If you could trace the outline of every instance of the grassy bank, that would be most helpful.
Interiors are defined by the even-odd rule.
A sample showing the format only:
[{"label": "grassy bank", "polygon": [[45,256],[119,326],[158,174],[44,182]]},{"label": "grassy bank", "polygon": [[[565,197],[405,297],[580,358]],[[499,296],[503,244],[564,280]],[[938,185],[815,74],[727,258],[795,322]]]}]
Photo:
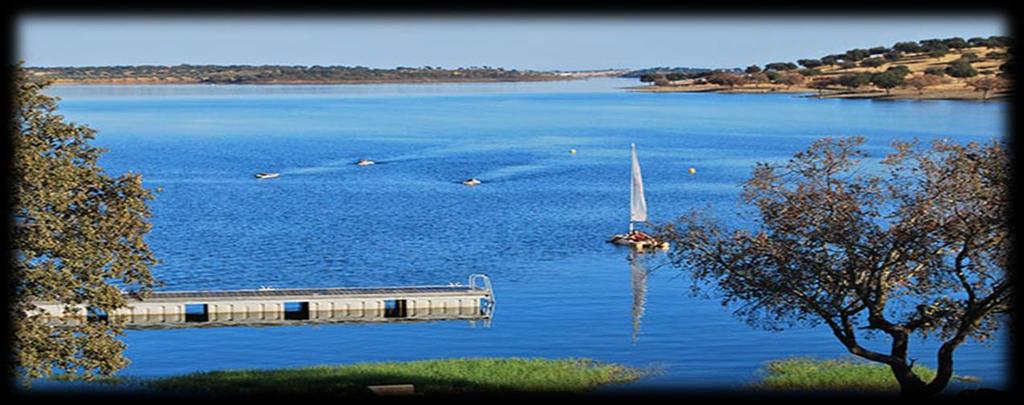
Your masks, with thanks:
[{"label": "grassy bank", "polygon": [[245,370],[198,373],[149,381],[146,385],[162,391],[240,395],[373,395],[367,390],[368,385],[413,384],[418,394],[483,394],[506,393],[582,393],[603,385],[630,382],[642,377],[644,373],[640,370],[583,359],[573,359],[467,358],[405,362],[375,363],[273,370]]},{"label": "grassy bank", "polygon": [[[838,391],[899,392],[899,386],[890,369],[885,365],[852,360],[818,360],[803,358],[794,358],[769,362],[762,370],[764,375],[760,382],[753,386],[757,389],[780,391]],[[922,379],[929,380],[935,376],[935,370],[920,366],[915,366],[914,370]],[[953,380],[964,381],[977,381],[976,378],[957,376]]]}]

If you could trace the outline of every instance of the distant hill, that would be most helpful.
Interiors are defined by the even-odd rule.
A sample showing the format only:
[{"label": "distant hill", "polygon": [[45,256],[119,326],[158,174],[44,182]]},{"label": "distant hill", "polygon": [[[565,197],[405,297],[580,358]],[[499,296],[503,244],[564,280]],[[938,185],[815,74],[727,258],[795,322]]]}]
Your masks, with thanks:
[{"label": "distant hill", "polygon": [[98,84],[165,84],[188,83],[223,84],[313,84],[403,82],[442,82],[566,80],[568,77],[550,72],[510,70],[488,67],[477,67],[450,69],[435,67],[399,67],[392,69],[382,69],[357,66],[291,66],[269,65],[256,66],[246,65],[183,65],[170,66],[103,66],[81,67],[27,67],[26,71],[32,76],[49,79],[55,83]]},{"label": "distant hill", "polygon": [[636,70],[633,70],[619,76],[625,78],[638,78],[642,75],[649,74],[663,75],[673,73],[693,74],[698,73],[705,73],[713,71],[743,72],[739,68],[728,69],[693,68],[693,67],[654,67]]},{"label": "distant hill", "polygon": [[741,71],[687,74],[671,74],[660,67],[637,72],[640,82],[651,85],[635,87],[635,91],[660,92],[703,92],[758,93],[787,92],[815,93],[818,97],[841,98],[934,99],[986,100],[990,97],[1005,97],[1010,94],[1015,69],[1014,38],[1006,36],[964,38],[958,37],[899,42],[892,45],[850,49],[844,52],[793,61],[781,61],[749,66]]}]

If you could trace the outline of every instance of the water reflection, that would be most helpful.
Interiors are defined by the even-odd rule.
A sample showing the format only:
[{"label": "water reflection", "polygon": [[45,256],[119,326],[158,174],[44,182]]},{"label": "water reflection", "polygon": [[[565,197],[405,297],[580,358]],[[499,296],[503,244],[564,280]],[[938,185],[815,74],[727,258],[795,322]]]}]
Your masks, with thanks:
[{"label": "water reflection", "polygon": [[642,255],[631,252],[628,258],[631,277],[632,297],[632,340],[633,344],[637,344],[640,328],[640,320],[643,315],[646,296],[648,269],[646,258]]}]

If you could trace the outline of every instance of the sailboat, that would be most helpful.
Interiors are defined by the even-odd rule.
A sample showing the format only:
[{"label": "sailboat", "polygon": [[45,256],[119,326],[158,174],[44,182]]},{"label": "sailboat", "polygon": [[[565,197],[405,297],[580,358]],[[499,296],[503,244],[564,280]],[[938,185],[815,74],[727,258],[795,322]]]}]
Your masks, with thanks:
[{"label": "sailboat", "polygon": [[625,234],[615,234],[608,242],[616,244],[629,246],[639,251],[645,250],[668,249],[668,242],[661,241],[641,231],[635,229],[635,222],[647,222],[647,206],[643,189],[643,184],[639,162],[637,156],[635,144],[632,144],[631,195],[630,202],[630,213],[629,232]]}]

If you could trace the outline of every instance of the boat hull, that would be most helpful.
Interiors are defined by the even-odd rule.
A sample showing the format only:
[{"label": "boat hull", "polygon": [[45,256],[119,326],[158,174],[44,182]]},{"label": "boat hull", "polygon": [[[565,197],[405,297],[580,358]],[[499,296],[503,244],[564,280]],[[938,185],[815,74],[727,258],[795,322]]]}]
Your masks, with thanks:
[{"label": "boat hull", "polygon": [[616,234],[607,242],[623,246],[627,246],[637,250],[667,250],[669,246],[668,242],[660,241],[656,239],[636,240],[630,238],[628,234]]}]

